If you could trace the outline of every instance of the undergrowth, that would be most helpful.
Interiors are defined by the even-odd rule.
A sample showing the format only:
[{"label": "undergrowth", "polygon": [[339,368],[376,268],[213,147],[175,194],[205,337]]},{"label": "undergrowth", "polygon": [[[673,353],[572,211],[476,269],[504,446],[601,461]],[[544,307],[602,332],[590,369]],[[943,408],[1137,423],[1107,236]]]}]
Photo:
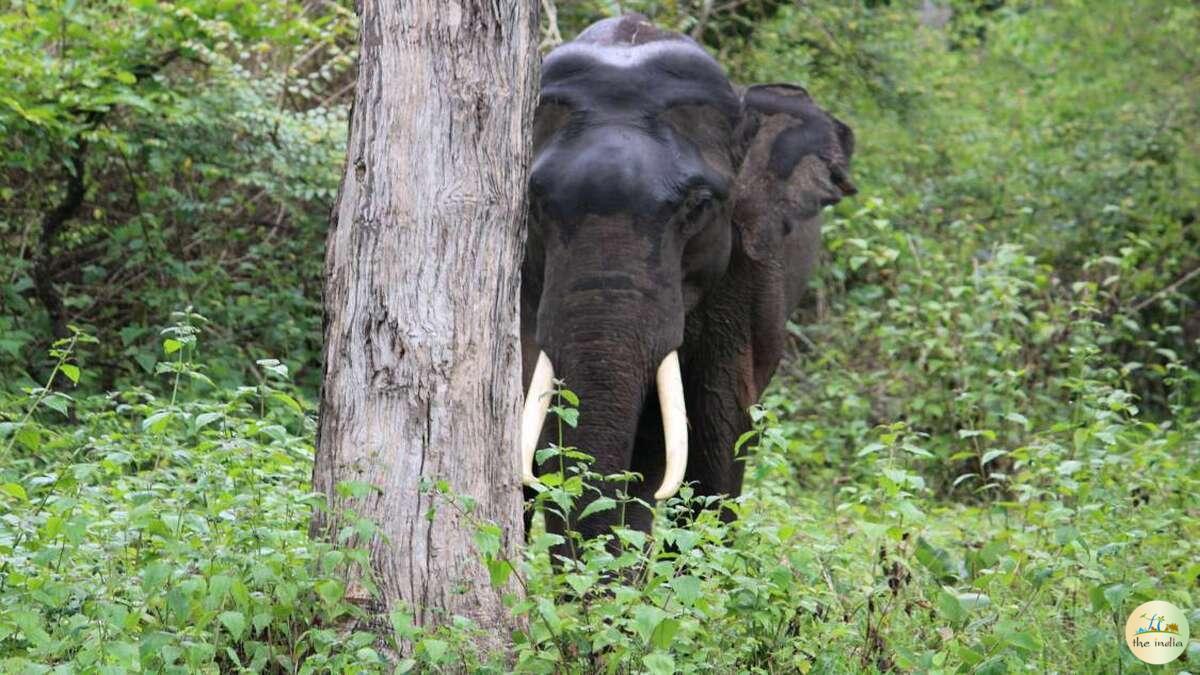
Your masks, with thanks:
[{"label": "undergrowth", "polygon": [[[335,545],[308,538],[309,518],[326,500],[310,491],[319,346],[319,242],[336,178],[334,130],[345,111],[348,11],[298,15],[282,0],[250,5],[195,0],[193,14],[163,3],[95,3],[63,22],[64,3],[34,2],[0,15],[8,97],[0,96],[0,173],[0,371],[0,672],[618,672],[1148,672],[1120,639],[1127,613],[1148,598],[1174,602],[1200,628],[1200,263],[1196,81],[1197,8],[1192,2],[956,2],[946,26],[923,26],[915,3],[795,3],[779,9],[729,61],[738,81],[799,81],[858,134],[852,174],[863,193],[826,213],[825,258],[812,303],[791,326],[792,348],[739,448],[748,463],[745,495],[722,505],[739,516],[727,524],[688,491],[660,507],[654,535],[617,528],[608,542],[571,539],[579,559],[550,562],[560,540],[537,525],[520,560],[500,559],[497,527],[477,520],[476,546],[497,583],[518,580],[510,609],[525,620],[510,655],[477,654],[469,621],[426,632],[401,609],[374,630],[341,581],[367,554],[346,542],[371,540],[376,525],[349,513]],[[61,163],[86,141],[86,200],[45,258],[31,255],[32,237],[71,179]],[[63,293],[66,317],[87,319],[56,338],[33,288],[39,264]],[[566,510],[597,478],[579,465],[539,494],[536,508]],[[80,68],[50,68],[27,44],[58,45],[60,27]],[[147,51],[88,27],[103,22],[149,32]],[[433,482],[440,508],[472,509],[452,484]],[[566,37],[593,17],[589,2],[559,16]],[[575,423],[577,400],[563,387],[555,413],[561,424]],[[1200,642],[1162,672],[1200,671]],[[656,18],[688,23],[687,3],[662,4]],[[587,448],[550,448],[539,459],[582,458]],[[159,73],[143,72],[150,56],[171,58]],[[345,483],[337,489],[358,496],[372,487]]]}]

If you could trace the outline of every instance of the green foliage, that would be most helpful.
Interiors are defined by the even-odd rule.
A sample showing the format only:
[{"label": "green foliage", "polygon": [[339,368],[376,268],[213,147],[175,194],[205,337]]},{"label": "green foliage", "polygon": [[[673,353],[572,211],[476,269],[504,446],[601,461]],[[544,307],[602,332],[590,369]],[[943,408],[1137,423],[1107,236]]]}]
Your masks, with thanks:
[{"label": "green foliage", "polygon": [[[153,324],[179,305],[201,306],[226,333],[210,345],[244,364],[243,344],[259,355],[288,356],[308,378],[319,355],[319,251],[343,153],[345,83],[353,56],[343,46],[354,34],[348,11],[328,2],[320,12],[308,12],[284,0],[250,3],[203,0],[168,3],[152,2],[41,0],[15,3],[0,13],[0,222],[0,325],[5,331],[0,367],[9,373],[34,363],[57,323],[88,324],[103,343],[92,375],[103,385],[143,376],[154,363]],[[242,369],[213,375],[237,381],[249,373]],[[61,298],[62,309],[48,312],[47,296]]]},{"label": "green foliage", "polygon": [[[367,553],[344,542],[371,540],[376,525],[351,513],[331,545],[307,534],[309,516],[326,501],[310,491],[322,232],[342,159],[352,20],[339,4],[304,11],[290,2],[39,2],[12,3],[0,17],[0,531],[0,670],[7,672],[264,672],[827,672],[1117,672],[1141,668],[1119,638],[1129,610],[1148,598],[1171,600],[1200,622],[1200,308],[1195,81],[1198,8],[1186,2],[951,2],[946,24],[913,3],[558,2],[559,29],[566,37],[619,9],[643,11],[665,26],[698,33],[742,81],[799,81],[858,134],[853,173],[862,193],[826,214],[825,259],[812,304],[792,327],[794,349],[738,446],[748,463],[745,495],[720,506],[738,516],[726,523],[686,487],[659,510],[653,536],[620,527],[598,541],[546,533],[541,514],[519,560],[501,555],[504,533],[443,481],[421,487],[476,524],[475,546],[497,586],[517,585],[509,606],[526,622],[510,655],[477,654],[472,638],[489,629],[457,616],[441,629],[422,628],[400,607],[385,626],[366,623]],[[537,460],[554,467],[535,500],[536,512],[621,512],[627,476],[590,473],[585,447],[541,449]],[[42,251],[47,214],[68,203],[75,175],[82,178],[82,201]],[[36,288],[40,264],[65,303],[58,335]],[[551,410],[562,425],[579,423],[579,399],[562,387]],[[1195,670],[1199,642],[1165,671]],[[618,481],[617,496],[594,499],[599,481]],[[362,495],[374,488],[347,482],[338,490]]]},{"label": "green foliage", "polygon": [[[163,334],[159,379],[106,394],[75,397],[70,402],[87,425],[63,430],[51,386],[0,401],[0,415],[21,421],[0,423],[0,618],[0,671],[43,672],[36,664],[69,664],[77,671],[227,672],[235,669],[340,670],[382,660],[367,634],[341,635],[326,627],[363,611],[343,597],[346,569],[366,563],[366,552],[308,539],[308,516],[325,501],[306,487],[311,470],[313,421],[300,410],[282,365],[261,361],[262,385],[215,389],[194,359],[204,319],[186,311]],[[79,333],[56,350],[59,379],[74,383],[82,369],[78,346],[102,347]],[[370,523],[350,517],[351,526],[369,530]]]}]

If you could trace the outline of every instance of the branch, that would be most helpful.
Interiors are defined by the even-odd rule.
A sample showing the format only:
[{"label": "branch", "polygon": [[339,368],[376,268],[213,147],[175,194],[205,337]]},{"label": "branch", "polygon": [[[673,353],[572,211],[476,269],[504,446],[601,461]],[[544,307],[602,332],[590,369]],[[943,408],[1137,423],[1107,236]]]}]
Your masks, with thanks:
[{"label": "branch", "polygon": [[539,50],[546,50],[551,49],[563,43],[563,40],[558,23],[557,16],[557,10],[553,0],[541,0],[541,5],[544,13],[547,18],[547,26],[544,37],[539,46]]},{"label": "branch", "polygon": [[1198,265],[1186,273],[1166,287],[1156,292],[1149,297],[1143,300],[1138,302],[1128,309],[1130,311],[1136,313],[1180,288],[1183,284],[1200,275],[1200,265]]},{"label": "branch", "polygon": [[[54,247],[65,224],[78,214],[85,195],[86,161],[88,144],[85,134],[96,129],[104,120],[109,111],[86,111],[74,110],[73,113],[83,117],[82,129],[76,134],[76,144],[68,161],[68,174],[65,181],[65,194],[61,203],[43,216],[40,240],[31,274],[37,296],[47,311],[50,320],[54,339],[59,340],[69,336],[63,301],[53,282],[56,272],[53,268],[54,260]],[[181,54],[178,48],[163,54],[153,61],[136,65],[129,70],[139,79],[150,77],[169,64]]]},{"label": "branch", "polygon": [[714,0],[704,0],[700,14],[695,25],[689,35],[696,41],[700,41],[713,10]]},{"label": "branch", "polygon": [[85,191],[85,163],[87,143],[81,138],[70,158],[64,199],[58,206],[46,213],[43,219],[38,251],[32,270],[32,275],[36,294],[46,309],[51,322],[53,337],[57,340],[68,337],[66,318],[63,313],[63,302],[53,284],[53,247],[65,223],[77,214],[82,204]]}]

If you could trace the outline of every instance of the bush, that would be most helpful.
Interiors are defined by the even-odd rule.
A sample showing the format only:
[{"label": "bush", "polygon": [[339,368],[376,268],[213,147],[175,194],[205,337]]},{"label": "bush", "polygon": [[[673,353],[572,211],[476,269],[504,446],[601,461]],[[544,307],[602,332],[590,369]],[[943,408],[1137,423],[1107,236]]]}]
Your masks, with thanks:
[{"label": "bush", "polygon": [[[745,495],[722,505],[739,516],[726,524],[686,489],[660,509],[653,536],[620,528],[597,542],[535,530],[521,559],[498,559],[497,527],[476,519],[478,550],[498,584],[515,576],[525,592],[510,605],[526,622],[510,655],[476,653],[472,637],[490,628],[456,618],[439,630],[419,629],[401,607],[384,627],[369,621],[371,588],[346,589],[347,569],[363,565],[375,525],[350,513],[332,545],[308,536],[309,516],[326,501],[309,490],[319,334],[319,247],[340,159],[350,20],[338,6],[303,14],[287,3],[22,3],[0,15],[0,173],[0,258],[9,262],[0,289],[0,670],[16,672],[440,671],[503,672],[918,672],[1121,671],[1139,666],[1119,638],[1130,609],[1151,598],[1175,602],[1200,626],[1200,324],[1197,228],[1194,81],[1197,7],[1185,2],[1105,2],[958,2],[942,27],[905,3],[747,3],[748,13],[709,17],[739,81],[800,81],[858,133],[854,176],[863,193],[826,214],[826,259],[810,305],[792,326],[792,354],[753,416],[757,426],[741,446],[748,463]],[[44,258],[39,249],[42,218],[69,195],[73,154],[87,142],[85,197]],[[599,478],[581,469],[548,481],[534,508],[564,510]],[[38,260],[52,262],[65,309],[59,326],[43,311],[36,282]],[[704,3],[633,3],[674,27],[693,28]],[[568,36],[613,3],[560,3],[560,27]],[[439,508],[472,509],[451,484],[433,482]],[[584,457],[584,449],[550,447],[539,458]],[[178,51],[170,64],[146,76],[137,67]],[[551,562],[552,548],[571,541],[578,557]],[[575,402],[564,390],[556,414],[570,424]],[[348,482],[337,489],[361,497],[374,488]],[[1199,642],[1171,670],[1200,661]]]}]

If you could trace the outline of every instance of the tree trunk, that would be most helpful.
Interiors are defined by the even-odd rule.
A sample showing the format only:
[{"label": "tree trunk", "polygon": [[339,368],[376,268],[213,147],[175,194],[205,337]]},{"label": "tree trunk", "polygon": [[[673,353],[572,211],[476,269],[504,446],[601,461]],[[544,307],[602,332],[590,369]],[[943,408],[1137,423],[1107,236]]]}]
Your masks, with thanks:
[{"label": "tree trunk", "polygon": [[[313,517],[313,535],[332,540],[344,523],[338,515],[347,508],[376,522],[383,534],[368,543],[373,571],[382,593],[377,618],[396,608],[407,608],[420,626],[438,623],[460,614],[492,634],[487,647],[503,647],[515,622],[502,605],[502,589],[491,588],[487,570],[473,544],[474,527],[461,514],[418,488],[422,481],[446,480],[453,492],[476,500],[475,515],[502,527],[501,555],[517,557],[522,536],[522,494],[519,482],[518,414],[521,398],[518,310],[519,268],[525,234],[525,200],[532,115],[538,75],[536,0],[359,0],[361,59],[351,122],[347,164],[327,241],[325,296],[325,354],[314,486],[329,497],[331,510]],[[338,494],[336,486],[344,481],[366,482],[380,490],[360,500]],[[361,584],[351,578],[349,596],[364,598]]]}]

